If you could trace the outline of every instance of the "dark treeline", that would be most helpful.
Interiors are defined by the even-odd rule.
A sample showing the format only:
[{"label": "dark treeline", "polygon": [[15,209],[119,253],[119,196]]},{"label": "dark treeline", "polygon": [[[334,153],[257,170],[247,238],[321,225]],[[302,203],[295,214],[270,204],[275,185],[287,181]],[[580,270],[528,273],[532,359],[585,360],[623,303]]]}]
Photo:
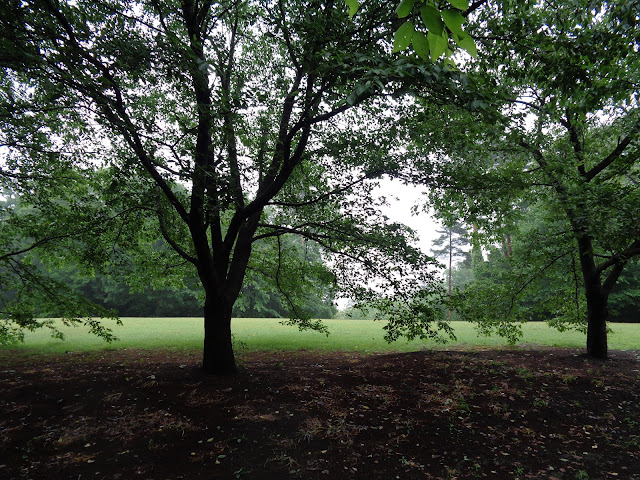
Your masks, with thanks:
[{"label": "dark treeline", "polygon": [[[92,303],[123,317],[202,317],[202,294],[195,281],[185,281],[186,288],[154,288],[150,285],[142,289],[130,287],[125,281],[108,275],[97,273],[91,277],[81,275],[75,267],[65,267],[46,272],[45,275],[55,281],[67,286],[73,291]],[[285,297],[273,286],[262,284],[256,279],[244,285],[239,300],[234,307],[233,317],[256,318],[286,318],[290,316],[290,308]],[[333,318],[337,310],[333,302],[333,293],[327,289],[318,288],[308,293],[308,312],[312,318]],[[35,306],[35,315],[42,317],[59,317],[65,314],[48,305]],[[4,291],[0,298],[0,307],[4,301],[15,298],[16,291]]]},{"label": "dark treeline", "polygon": [[[75,264],[42,259],[33,251],[28,248],[33,240],[26,238],[21,240],[16,248],[26,250],[18,256],[21,265],[28,267],[28,273],[55,296],[64,294],[68,291],[99,308],[86,314],[101,316],[107,310],[123,317],[201,317],[203,309],[203,293],[196,276],[185,277],[181,280],[171,279],[168,271],[165,280],[155,285],[138,275],[132,275],[133,269],[130,259],[115,261],[106,265],[103,271],[94,269],[83,271]],[[337,310],[334,304],[335,288],[331,274],[327,269],[320,249],[317,245],[288,236],[282,236],[280,254],[267,245],[262,245],[261,250],[268,262],[262,262],[260,271],[252,270],[246,277],[238,300],[234,305],[232,316],[250,318],[288,318],[292,316],[291,297],[286,295],[279,286],[284,280],[275,278],[266,263],[275,263],[277,272],[278,257],[286,252],[288,268],[296,270],[300,278],[305,277],[305,288],[302,294],[305,307],[304,315],[313,318],[333,318]],[[9,304],[18,300],[39,317],[64,317],[69,313],[63,310],[67,305],[33,299],[26,300],[24,291],[19,288],[5,288],[0,293],[0,312]],[[21,198],[8,188],[0,191],[0,209],[23,215],[30,212],[29,207],[25,207]],[[150,245],[149,256],[161,256],[167,246],[161,239],[155,239]],[[10,267],[0,266],[0,277],[9,273]]]},{"label": "dark treeline", "polygon": [[[149,286],[140,291],[132,288],[124,282],[108,275],[100,274],[91,277],[81,276],[75,268],[61,268],[49,273],[53,278],[70,286],[73,290],[92,302],[108,309],[113,310],[123,317],[202,317],[202,293],[194,280],[185,282],[186,288],[175,289],[163,288],[155,289]],[[259,318],[285,318],[289,316],[289,308],[284,297],[276,289],[267,285],[258,285],[257,279],[247,283],[242,291],[240,299],[234,306],[234,317]],[[332,318],[336,311],[331,292],[319,289],[309,293],[309,304],[311,316],[315,318]],[[41,311],[42,316],[58,316],[57,311]]]}]

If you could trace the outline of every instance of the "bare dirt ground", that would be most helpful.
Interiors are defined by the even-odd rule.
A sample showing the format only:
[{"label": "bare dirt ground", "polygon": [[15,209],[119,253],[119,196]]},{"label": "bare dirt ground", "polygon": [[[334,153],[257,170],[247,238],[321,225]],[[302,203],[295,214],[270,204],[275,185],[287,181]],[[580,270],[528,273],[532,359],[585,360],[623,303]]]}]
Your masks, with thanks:
[{"label": "bare dirt ground", "polygon": [[235,378],[206,377],[198,368],[199,353],[125,350],[98,354],[69,354],[55,357],[31,356],[5,350],[0,353],[0,479],[332,479],[546,479],[551,480],[640,479],[640,364],[636,353],[613,352],[608,361],[587,360],[577,351],[561,349],[515,349],[511,350],[440,351],[361,356],[353,353],[251,353],[244,356],[241,374]]}]

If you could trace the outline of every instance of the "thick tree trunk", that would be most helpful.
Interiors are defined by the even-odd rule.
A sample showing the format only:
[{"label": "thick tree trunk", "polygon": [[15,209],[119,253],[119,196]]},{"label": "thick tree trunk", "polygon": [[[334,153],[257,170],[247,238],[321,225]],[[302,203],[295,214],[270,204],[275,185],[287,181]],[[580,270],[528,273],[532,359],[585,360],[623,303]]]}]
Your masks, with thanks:
[{"label": "thick tree trunk", "polygon": [[233,349],[231,330],[231,320],[233,306],[241,290],[252,248],[252,238],[257,228],[261,213],[260,209],[239,225],[231,259],[229,261],[230,249],[225,251],[224,244],[220,244],[217,249],[218,257],[214,257],[207,244],[207,237],[201,233],[205,230],[193,228],[194,245],[201,261],[198,267],[199,276],[205,291],[204,324],[203,368],[207,373],[217,375],[235,375],[237,371]]},{"label": "thick tree trunk", "polygon": [[587,355],[596,358],[607,358],[608,351],[607,342],[607,325],[606,325],[608,314],[608,293],[603,288],[600,274],[597,270],[594,259],[592,242],[590,236],[578,237],[578,245],[580,260],[584,283],[587,306]]},{"label": "thick tree trunk", "polygon": [[203,367],[206,373],[225,376],[237,374],[237,368],[232,344],[231,327],[232,304],[216,295],[212,295],[207,292],[204,310],[204,330]]},{"label": "thick tree trunk", "polygon": [[587,355],[596,358],[607,358],[608,352],[607,337],[608,297],[601,293],[587,294],[587,307],[588,311],[587,318]]}]

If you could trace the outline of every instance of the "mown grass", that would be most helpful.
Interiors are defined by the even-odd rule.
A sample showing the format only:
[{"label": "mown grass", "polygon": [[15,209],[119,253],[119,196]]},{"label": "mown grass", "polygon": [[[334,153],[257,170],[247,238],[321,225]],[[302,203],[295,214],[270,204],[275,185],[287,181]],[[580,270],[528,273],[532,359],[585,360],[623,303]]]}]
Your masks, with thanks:
[{"label": "mown grass", "polygon": [[[295,327],[282,325],[280,319],[234,319],[232,324],[237,349],[270,351],[283,350],[319,350],[324,351],[343,350],[365,352],[393,351],[397,352],[412,351],[423,349],[473,347],[496,347],[509,345],[505,339],[498,337],[479,337],[472,324],[465,322],[452,322],[458,340],[444,345],[431,341],[416,340],[411,342],[404,339],[388,344],[384,339],[383,322],[362,320],[325,320],[330,336],[310,331],[300,331]],[[26,333],[24,343],[3,348],[13,348],[32,353],[57,353],[129,348],[146,349],[160,348],[181,350],[202,348],[203,323],[201,318],[122,318],[123,326],[111,325],[119,341],[108,344],[87,332],[85,327],[60,327],[66,336],[64,341],[51,338],[47,329]],[[578,332],[559,332],[543,323],[530,323],[523,326],[524,334],[519,344],[583,348],[586,342],[585,335]],[[609,337],[609,348],[613,350],[629,350],[640,349],[640,324],[610,324],[612,332]]]}]

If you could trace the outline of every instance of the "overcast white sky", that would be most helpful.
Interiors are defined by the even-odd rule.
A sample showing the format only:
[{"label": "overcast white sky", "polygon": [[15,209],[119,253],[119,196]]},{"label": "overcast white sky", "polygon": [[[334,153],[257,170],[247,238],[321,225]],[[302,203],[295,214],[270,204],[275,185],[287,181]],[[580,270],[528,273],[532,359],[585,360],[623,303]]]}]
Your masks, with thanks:
[{"label": "overcast white sky", "polygon": [[[423,207],[426,202],[425,187],[418,187],[410,185],[404,185],[399,181],[395,180],[383,179],[378,193],[386,196],[389,203],[389,207],[383,209],[383,213],[393,220],[404,224],[410,227],[416,231],[420,238],[418,245],[422,251],[428,254],[431,252],[433,240],[439,236],[436,232],[441,226],[430,214],[423,211]],[[411,213],[413,205],[419,205],[419,211],[417,215]]]}]

